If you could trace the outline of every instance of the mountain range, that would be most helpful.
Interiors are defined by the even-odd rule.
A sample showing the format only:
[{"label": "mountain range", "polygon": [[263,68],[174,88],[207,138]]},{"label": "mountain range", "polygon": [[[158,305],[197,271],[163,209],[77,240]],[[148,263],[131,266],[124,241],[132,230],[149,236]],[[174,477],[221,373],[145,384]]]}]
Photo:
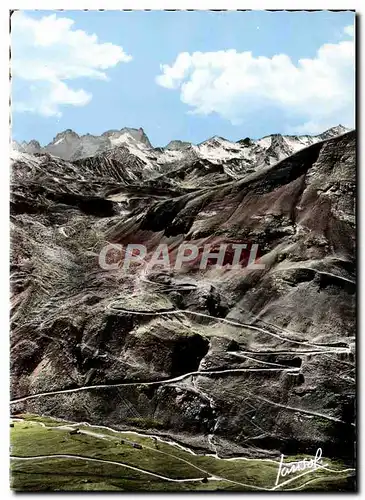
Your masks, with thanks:
[{"label": "mountain range", "polygon": [[339,125],[315,136],[306,135],[298,136],[293,136],[274,134],[255,140],[248,138],[233,142],[218,136],[213,137],[197,145],[182,141],[174,140],[164,147],[153,148],[142,128],[123,128],[119,130],[110,130],[99,136],[87,134],[81,136],[69,129],[56,135],[52,142],[42,148],[36,140],[19,143],[13,140],[12,149],[17,151],[31,154],[48,153],[67,161],[73,161],[101,154],[111,154],[117,148],[122,148],[140,160],[147,172],[153,170],[152,165],[157,165],[160,169],[178,166],[185,161],[197,160],[208,161],[214,164],[223,164],[227,175],[238,176],[250,169],[273,164],[310,145],[344,133],[350,130]]},{"label": "mountain range", "polygon": [[[320,446],[325,457],[350,472],[355,464],[356,220],[356,132],[337,126],[317,136],[284,136],[275,134],[256,140],[245,138],[234,143],[217,136],[197,145],[175,140],[163,148],[153,148],[143,130],[126,128],[97,136],[80,136],[68,129],[43,148],[34,141],[11,147],[11,190],[11,407],[13,416],[29,414],[141,433],[171,440],[193,453],[230,458],[278,460],[282,454],[293,457],[315,454]],[[105,245],[142,244],[151,253],[162,243],[173,253],[184,242],[200,247],[257,243],[264,269],[209,268],[204,272],[195,268],[146,271],[140,268],[107,270],[100,267],[98,258]],[[353,472],[339,478],[335,474],[322,487],[333,491],[353,489]],[[248,474],[245,483],[255,484],[258,476]]]}]

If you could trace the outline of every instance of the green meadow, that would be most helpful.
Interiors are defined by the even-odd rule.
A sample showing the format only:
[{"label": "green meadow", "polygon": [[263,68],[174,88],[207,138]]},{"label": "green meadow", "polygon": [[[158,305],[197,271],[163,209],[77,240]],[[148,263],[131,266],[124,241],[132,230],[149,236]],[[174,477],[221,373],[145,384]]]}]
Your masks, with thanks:
[{"label": "green meadow", "polygon": [[[11,436],[11,488],[16,491],[175,491],[262,491],[274,489],[278,468],[278,461],[246,459],[218,459],[212,456],[196,455],[171,443],[160,441],[148,436],[144,436],[131,432],[115,432],[100,427],[72,424],[47,417],[41,417],[34,415],[22,415],[23,421],[13,421],[14,426],[10,428]],[[275,490],[313,491],[351,491],[354,471],[345,469],[344,465],[338,462],[330,462],[326,459],[330,470],[318,469],[305,474],[299,472],[281,480],[284,484]],[[305,456],[287,458],[286,462],[299,460]]]}]

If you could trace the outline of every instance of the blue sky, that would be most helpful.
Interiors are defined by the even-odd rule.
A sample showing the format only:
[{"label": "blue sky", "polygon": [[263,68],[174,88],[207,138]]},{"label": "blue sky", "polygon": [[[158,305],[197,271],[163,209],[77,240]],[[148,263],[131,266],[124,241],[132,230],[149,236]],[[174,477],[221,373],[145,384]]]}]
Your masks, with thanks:
[{"label": "blue sky", "polygon": [[[164,145],[174,138],[197,143],[216,134],[234,140],[249,136],[254,138],[273,133],[316,133],[338,123],[353,126],[353,40],[351,27],[354,22],[354,12],[208,12],[28,11],[14,14],[12,42],[13,49],[12,120],[13,138],[18,141],[35,138],[43,144],[49,143],[58,132],[70,128],[81,134],[99,134],[110,129],[126,127],[143,127],[154,146]],[[52,15],[56,15],[49,24],[41,21]],[[64,18],[73,20],[62,24],[58,21]],[[53,72],[42,71],[51,67]]]}]

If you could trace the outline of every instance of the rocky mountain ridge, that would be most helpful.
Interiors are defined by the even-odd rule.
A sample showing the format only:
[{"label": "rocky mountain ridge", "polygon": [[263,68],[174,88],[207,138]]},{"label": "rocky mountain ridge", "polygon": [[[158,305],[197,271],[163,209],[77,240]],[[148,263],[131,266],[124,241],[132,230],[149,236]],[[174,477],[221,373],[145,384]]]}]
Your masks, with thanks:
[{"label": "rocky mountain ridge", "polygon": [[151,171],[151,162],[164,169],[173,168],[176,164],[193,159],[224,165],[226,173],[234,177],[238,177],[246,172],[250,168],[271,165],[310,145],[349,131],[340,124],[317,136],[283,136],[279,134],[270,135],[257,140],[248,138],[233,142],[218,136],[213,137],[197,145],[182,141],[172,141],[164,148],[153,148],[143,129],[126,128],[104,132],[100,137],[88,134],[80,136],[70,129],[60,133],[47,146],[43,147],[36,141],[18,143],[14,141],[11,148],[17,151],[33,154],[38,153],[49,153],[67,161],[73,161],[105,153],[109,155],[112,149],[119,147],[125,148],[128,153],[138,157]]}]

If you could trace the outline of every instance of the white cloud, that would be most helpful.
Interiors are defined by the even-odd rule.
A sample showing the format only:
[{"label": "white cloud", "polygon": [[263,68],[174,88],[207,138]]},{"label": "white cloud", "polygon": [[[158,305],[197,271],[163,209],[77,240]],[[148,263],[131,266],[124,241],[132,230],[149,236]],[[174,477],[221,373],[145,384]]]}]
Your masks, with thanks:
[{"label": "white cloud", "polygon": [[[293,123],[302,123],[295,128],[304,133],[316,133],[339,123],[353,127],[354,105],[354,39],[332,44],[326,44],[320,47],[313,59],[302,59],[295,63],[286,54],[279,54],[272,57],[253,56],[251,52],[239,52],[232,50],[209,52],[180,53],[172,65],[161,64],[161,74],[156,77],[156,82],[166,88],[179,90],[181,101],[191,107],[191,113],[206,115],[216,113],[235,124],[239,124],[250,119],[259,112],[265,120],[265,109],[276,108],[283,112],[286,122],[287,132],[294,131]],[[348,36],[353,36],[353,26],[348,26],[343,30]]]},{"label": "white cloud", "polygon": [[64,17],[60,17],[54,14],[37,19],[30,17],[25,12],[16,12],[12,15],[11,22],[12,55],[11,62],[12,75],[17,83],[21,81],[29,83],[22,86],[21,99],[16,98],[13,104],[15,110],[35,112],[46,116],[61,115],[60,109],[62,105],[84,106],[91,100],[92,95],[83,89],[73,89],[69,87],[66,81],[82,77],[107,80],[107,75],[105,71],[121,62],[128,62],[132,60],[131,56],[125,53],[122,47],[108,43],[101,43],[95,34],[90,35],[80,29],[74,29],[74,20]]},{"label": "white cloud", "polygon": [[344,33],[349,36],[352,37],[354,36],[354,25],[349,25],[344,28]]}]

